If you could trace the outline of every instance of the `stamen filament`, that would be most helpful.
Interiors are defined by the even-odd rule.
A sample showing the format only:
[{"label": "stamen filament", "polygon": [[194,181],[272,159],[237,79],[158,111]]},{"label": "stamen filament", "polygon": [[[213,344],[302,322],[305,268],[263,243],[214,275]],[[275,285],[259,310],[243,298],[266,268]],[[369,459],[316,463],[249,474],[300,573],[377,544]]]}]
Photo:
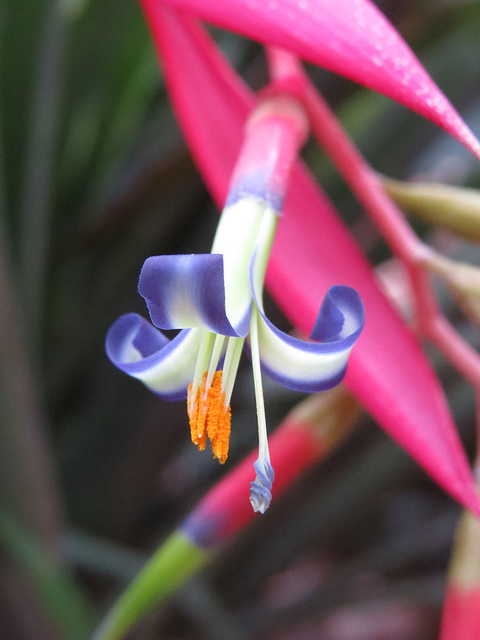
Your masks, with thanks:
[{"label": "stamen filament", "polygon": [[204,331],[201,340],[197,358],[195,368],[192,384],[192,393],[195,395],[202,382],[203,373],[207,370],[211,356],[210,355],[212,351],[213,343],[215,336],[216,335],[209,331]]},{"label": "stamen filament", "polygon": [[207,378],[205,386],[207,391],[210,387],[217,368],[225,340],[225,336],[218,334],[215,336],[215,340],[211,354],[210,361],[208,368]]},{"label": "stamen filament", "polygon": [[222,386],[222,390],[224,397],[225,406],[229,406],[233,389],[233,388],[237,373],[244,342],[245,338],[237,338],[231,337],[228,341],[224,364],[223,371]]}]

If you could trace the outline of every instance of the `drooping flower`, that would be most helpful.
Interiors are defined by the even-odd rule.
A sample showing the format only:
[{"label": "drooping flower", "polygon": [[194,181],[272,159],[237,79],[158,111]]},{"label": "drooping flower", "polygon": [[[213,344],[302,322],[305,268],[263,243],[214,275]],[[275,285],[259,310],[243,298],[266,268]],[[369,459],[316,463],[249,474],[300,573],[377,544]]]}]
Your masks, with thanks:
[{"label": "drooping flower", "polygon": [[[430,78],[405,43],[381,14],[368,0],[342,0],[341,7],[326,0],[277,0],[271,3],[260,0],[239,0],[227,3],[205,0],[140,0],[155,43],[174,111],[200,171],[219,207],[226,201],[231,173],[241,145],[244,123],[255,104],[255,98],[195,20],[195,15],[268,44],[281,46],[310,61],[347,76],[408,106],[440,125],[478,156],[480,147],[471,132]],[[370,268],[320,188],[303,166],[295,166],[266,276],[267,286],[279,305],[298,330],[307,334],[317,312],[316,301],[329,286],[342,281],[358,290],[365,304],[368,320],[361,339],[353,352],[345,382],[364,406],[387,432],[418,461],[437,482],[467,507],[478,509],[478,498],[465,454],[462,448],[439,384],[417,343],[379,291]]]},{"label": "drooping flower", "polygon": [[[247,125],[245,139],[232,179],[230,190],[210,254],[157,256],[147,259],[140,275],[139,292],[145,298],[153,324],[160,329],[183,329],[171,342],[141,317],[133,313],[122,317],[109,330],[106,345],[108,356],[123,371],[140,379],[155,392],[168,397],[188,394],[187,402],[192,441],[203,451],[208,437],[215,457],[222,463],[227,459],[230,429],[230,401],[241,352],[247,336],[250,343],[257,407],[259,438],[259,456],[254,465],[256,477],[251,486],[251,500],[254,510],[264,512],[270,503],[273,474],[268,448],[260,369],[287,387],[308,393],[334,387],[344,376],[349,353],[360,334],[364,321],[363,305],[358,294],[351,287],[337,286],[330,288],[325,297],[308,342],[286,335],[271,324],[265,315],[262,299],[264,276],[291,169],[306,133],[306,120],[300,108],[292,99],[278,97],[266,101],[255,110]],[[224,354],[223,369],[218,368]]]}]

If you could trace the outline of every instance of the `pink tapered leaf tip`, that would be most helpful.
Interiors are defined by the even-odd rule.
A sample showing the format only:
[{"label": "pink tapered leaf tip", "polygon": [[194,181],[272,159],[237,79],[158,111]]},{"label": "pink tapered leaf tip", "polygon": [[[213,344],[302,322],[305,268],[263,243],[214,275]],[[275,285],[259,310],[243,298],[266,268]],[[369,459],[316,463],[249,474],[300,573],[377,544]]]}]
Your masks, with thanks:
[{"label": "pink tapered leaf tip", "polygon": [[480,144],[476,138],[443,94],[431,79],[406,43],[378,9],[368,0],[291,0],[236,0],[232,2],[220,2],[216,0],[165,0],[166,3],[186,11],[222,28],[235,31],[265,44],[281,47],[304,59],[368,87],[414,110],[444,129],[480,159]]}]

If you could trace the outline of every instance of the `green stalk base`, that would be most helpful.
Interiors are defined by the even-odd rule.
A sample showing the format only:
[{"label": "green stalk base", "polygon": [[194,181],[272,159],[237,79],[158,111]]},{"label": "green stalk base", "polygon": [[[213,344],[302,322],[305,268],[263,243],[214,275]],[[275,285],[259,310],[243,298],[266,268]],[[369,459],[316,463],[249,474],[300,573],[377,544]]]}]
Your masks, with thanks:
[{"label": "green stalk base", "polygon": [[97,631],[92,640],[120,640],[133,626],[137,622],[156,605],[169,597],[192,575],[204,565],[210,554],[198,547],[182,533],[177,531],[171,535],[153,556],[116,603]]}]

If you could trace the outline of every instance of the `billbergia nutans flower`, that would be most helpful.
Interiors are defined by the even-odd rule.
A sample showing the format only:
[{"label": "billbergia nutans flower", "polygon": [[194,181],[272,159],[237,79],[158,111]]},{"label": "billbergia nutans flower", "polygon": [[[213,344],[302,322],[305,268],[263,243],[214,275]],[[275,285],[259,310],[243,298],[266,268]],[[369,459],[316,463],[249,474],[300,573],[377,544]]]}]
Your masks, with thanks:
[{"label": "billbergia nutans flower", "polygon": [[[247,336],[250,343],[257,407],[259,439],[259,457],[254,466],[257,475],[251,487],[251,502],[254,510],[264,512],[269,505],[274,474],[269,455],[260,367],[271,377],[289,388],[305,392],[325,390],[335,386],[344,377],[348,356],[363,327],[364,319],[363,305],[357,293],[351,287],[335,286],[327,292],[308,342],[286,335],[271,324],[264,312],[262,298],[264,276],[291,169],[307,133],[307,121],[302,109],[291,98],[278,97],[268,99],[254,110],[246,126],[245,140],[233,174],[230,189],[210,255],[164,255],[147,259],[140,274],[139,291],[146,301],[153,324],[160,329],[184,329],[171,342],[142,318],[134,314],[121,317],[110,329],[106,344],[108,355],[119,368],[142,381],[157,394],[175,398],[188,392],[187,402],[192,441],[203,451],[208,436],[215,457],[222,463],[227,459],[230,433],[230,399],[242,349]],[[225,362],[220,370],[222,354]]]},{"label": "billbergia nutans flower", "polygon": [[[257,103],[254,95],[247,89],[191,14],[292,53],[375,89],[431,119],[480,157],[479,143],[392,27],[368,0],[343,0],[333,3],[328,0],[279,0],[269,2],[246,0],[224,3],[213,0],[141,0],[164,70],[167,87],[179,121],[198,166],[220,207],[239,206],[231,178],[244,141],[246,122]],[[394,439],[415,457],[440,484],[465,505],[478,510],[478,498],[472,477],[438,382],[417,343],[377,287],[371,270],[329,203],[303,166],[297,162],[292,169],[283,209],[266,274],[266,283],[277,302],[299,331],[307,334],[315,323],[319,302],[331,286],[341,283],[358,291],[366,307],[367,323],[359,342],[352,353],[345,384]],[[340,128],[302,74],[294,72],[273,83],[270,94],[291,94],[304,105],[313,130],[366,207],[377,214],[375,220],[399,256],[414,235],[401,218],[382,219],[382,212],[392,211],[378,181],[355,150],[351,150]],[[144,363],[137,346],[155,343],[157,351],[165,346],[162,338],[153,336],[145,323],[122,319],[124,335],[136,333],[137,350],[120,350],[120,323],[109,337],[117,346],[112,358],[117,364],[131,360],[131,370],[140,371]],[[189,413],[195,413],[197,391],[202,389],[203,365],[194,370],[201,330],[195,329],[175,337],[167,353],[183,349],[194,374]],[[260,289],[255,287],[255,247],[244,253],[248,256],[250,294],[261,319]],[[151,309],[160,301],[143,287],[160,262],[147,260],[139,286]],[[180,277],[176,262],[167,275],[168,289]],[[228,390],[223,375],[221,383],[212,381],[220,395]],[[229,335],[228,342],[243,338],[244,328]],[[215,367],[206,364],[207,381]],[[175,385],[168,391],[177,396],[181,388]],[[167,322],[166,327],[188,325]],[[208,328],[219,334],[217,325]],[[263,282],[263,265],[258,278]],[[182,392],[188,383],[182,378]],[[226,301],[229,295],[225,281]]]},{"label": "billbergia nutans flower", "polygon": [[[156,46],[172,105],[200,172],[223,214],[210,256],[161,256],[146,260],[139,287],[158,328],[185,327],[170,344],[147,322],[132,314],[119,320],[110,331],[108,347],[113,360],[123,369],[177,398],[192,383],[188,400],[193,439],[202,447],[209,436],[218,459],[225,457],[218,433],[218,412],[225,411],[241,342],[250,340],[254,371],[262,357],[265,371],[283,377],[275,355],[282,359],[287,338],[270,350],[267,339],[277,335],[264,317],[261,298],[264,277],[270,293],[299,333],[307,336],[313,325],[333,351],[343,351],[337,372],[343,372],[344,358],[361,326],[362,313],[357,290],[366,308],[366,324],[350,356],[344,384],[390,435],[413,456],[436,481],[467,508],[480,512],[475,484],[439,384],[416,339],[377,286],[375,276],[330,203],[301,162],[295,160],[303,135],[298,129],[282,180],[267,180],[281,174],[267,159],[277,146],[273,136],[266,137],[263,157],[245,152],[251,139],[258,139],[259,114],[279,98],[304,110],[313,136],[320,142],[402,263],[419,300],[418,292],[427,290],[423,309],[417,309],[417,320],[434,307],[429,290],[414,263],[420,243],[383,190],[379,178],[364,161],[301,68],[298,57],[341,74],[402,103],[438,124],[479,157],[478,142],[392,27],[369,0],[164,0],[140,0]],[[110,612],[96,640],[118,640],[154,605],[170,595],[193,573],[213,556],[219,547],[254,518],[245,495],[254,454],[217,484],[156,552]],[[317,416],[315,429],[299,412],[276,430],[271,439],[272,460],[278,469],[275,491],[281,492],[331,449],[325,441],[325,415]],[[266,91],[255,97],[230,66],[196,17],[255,39],[267,45],[271,81]],[[255,479],[253,502],[263,509],[268,503],[270,486],[263,426],[261,430],[259,462],[265,478]],[[288,116],[277,104],[265,117],[262,127]],[[330,405],[335,439],[339,438],[344,420]],[[300,379],[287,362],[283,383]],[[212,276],[208,296],[201,273],[208,267]],[[335,382],[331,368],[315,389]],[[316,323],[320,300],[326,298],[319,317],[331,327]],[[341,405],[348,394],[344,389],[334,389]],[[186,360],[178,367],[175,358],[183,351]],[[238,214],[249,219],[247,226],[240,226]],[[209,413],[217,425],[209,432]],[[228,266],[235,255],[234,278]],[[220,296],[215,282],[225,283]],[[294,129],[288,125],[283,132],[288,137]],[[217,373],[225,349],[222,374]],[[309,381],[319,383],[312,370]],[[301,343],[294,341],[296,357]],[[156,358],[159,368],[149,368]]]}]

